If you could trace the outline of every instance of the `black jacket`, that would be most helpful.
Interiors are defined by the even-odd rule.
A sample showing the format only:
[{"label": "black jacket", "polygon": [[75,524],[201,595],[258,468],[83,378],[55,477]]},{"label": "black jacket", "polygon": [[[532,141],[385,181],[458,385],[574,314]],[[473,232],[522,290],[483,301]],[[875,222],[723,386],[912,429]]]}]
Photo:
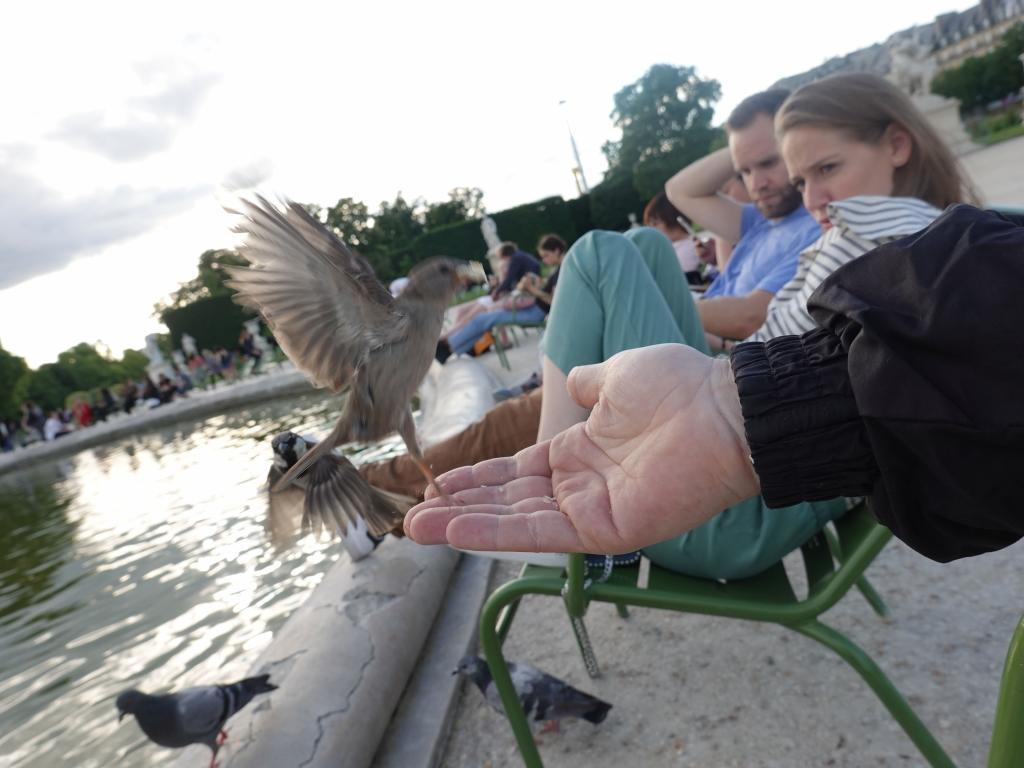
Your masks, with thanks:
[{"label": "black jacket", "polygon": [[1006,547],[1024,535],[1024,219],[960,205],[952,207],[924,231],[880,247],[836,271],[812,296],[807,306],[821,328],[803,335],[739,345],[732,360],[754,464],[762,483],[762,492],[770,507],[842,496],[869,495],[875,516],[912,547],[930,558],[945,561]]}]

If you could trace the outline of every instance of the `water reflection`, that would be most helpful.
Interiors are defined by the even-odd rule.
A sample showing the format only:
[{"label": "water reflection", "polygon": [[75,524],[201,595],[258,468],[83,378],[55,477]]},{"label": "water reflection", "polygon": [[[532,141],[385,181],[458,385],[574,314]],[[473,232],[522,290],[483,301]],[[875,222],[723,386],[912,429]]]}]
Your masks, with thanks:
[{"label": "water reflection", "polygon": [[[272,548],[264,531],[266,505],[260,489],[271,460],[269,438],[285,429],[323,435],[337,415],[338,402],[313,396],[275,403],[120,441],[0,482],[0,765],[35,768],[166,765],[175,753],[146,746],[137,727],[118,727],[112,698],[125,687],[157,690],[238,678],[342,551],[340,546],[303,538],[287,552]],[[397,440],[355,453],[376,458],[399,449]]]}]

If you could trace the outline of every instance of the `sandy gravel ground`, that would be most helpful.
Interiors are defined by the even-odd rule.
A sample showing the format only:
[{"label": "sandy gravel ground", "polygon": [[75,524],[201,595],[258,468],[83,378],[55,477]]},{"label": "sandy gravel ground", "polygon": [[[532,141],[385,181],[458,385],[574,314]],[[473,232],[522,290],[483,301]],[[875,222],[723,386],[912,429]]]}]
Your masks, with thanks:
[{"label": "sandy gravel ground", "polygon": [[[550,768],[596,766],[789,768],[794,766],[903,767],[926,765],[918,752],[859,676],[823,646],[780,627],[634,608],[629,620],[620,620],[610,605],[594,604],[586,620],[605,676],[588,680],[559,600],[537,597],[524,601],[506,647],[509,658],[530,662],[614,703],[607,721],[596,727],[584,722],[569,722],[560,733],[542,736],[541,754]],[[891,608],[892,619],[882,622],[855,591],[827,614],[825,620],[863,646],[878,661],[959,766],[984,766],[1001,670],[1009,637],[1024,607],[1024,552],[1020,545],[992,555],[947,565],[933,564],[894,540],[867,572]],[[521,765],[507,721],[484,705],[476,687],[465,686],[442,764],[446,768],[492,768]],[[498,584],[516,575],[516,566],[502,563],[494,580]],[[787,559],[799,569],[798,557]]]}]

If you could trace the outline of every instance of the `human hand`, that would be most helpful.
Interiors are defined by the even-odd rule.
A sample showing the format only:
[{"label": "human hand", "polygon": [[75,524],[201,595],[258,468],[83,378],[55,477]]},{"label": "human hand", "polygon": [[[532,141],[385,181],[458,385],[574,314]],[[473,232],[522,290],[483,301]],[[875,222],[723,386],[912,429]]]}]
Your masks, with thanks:
[{"label": "human hand", "polygon": [[404,527],[410,538],[423,544],[446,543],[465,549],[525,551],[615,553],[630,551],[671,537],[699,525],[728,506],[758,493],[758,481],[749,459],[738,398],[727,359],[714,360],[684,345],[661,345],[622,352],[602,364],[573,369],[568,380],[568,392],[581,406],[592,409],[588,420],[509,458],[495,459],[450,471],[437,479],[447,498],[437,498],[428,490],[427,500],[409,511]]}]

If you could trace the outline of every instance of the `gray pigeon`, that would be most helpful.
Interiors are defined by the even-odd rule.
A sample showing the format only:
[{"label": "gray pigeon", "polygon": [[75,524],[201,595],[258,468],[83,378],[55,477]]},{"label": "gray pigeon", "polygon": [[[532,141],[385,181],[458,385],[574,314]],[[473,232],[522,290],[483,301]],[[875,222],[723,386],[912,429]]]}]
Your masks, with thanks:
[{"label": "gray pigeon", "polygon": [[133,689],[122,692],[116,700],[120,721],[127,714],[133,714],[142,730],[150,740],[164,747],[179,748],[194,744],[205,744],[212,749],[211,768],[215,768],[217,752],[227,736],[223,728],[227,720],[245,706],[258,694],[273,691],[278,687],[269,683],[269,675],[264,674],[227,685],[215,685],[190,688],[177,693],[149,695]]},{"label": "gray pigeon", "polygon": [[[312,466],[291,485],[282,490],[268,493],[269,530],[275,538],[286,539],[301,509],[302,531],[320,533],[324,525],[337,532],[353,560],[358,560],[372,552],[389,532],[401,537],[404,515],[412,501],[379,490],[368,484],[349,460],[337,453],[331,452],[316,460]],[[271,442],[274,458],[268,477],[268,487],[273,488],[290,468],[316,446],[316,442],[289,431],[276,435]]]},{"label": "gray pigeon", "polygon": [[[532,718],[535,723],[547,721],[556,723],[560,720],[569,717],[581,718],[596,725],[604,720],[612,705],[577,689],[562,681],[528,664],[509,662],[508,669],[520,703],[528,721]],[[464,674],[475,683],[491,706],[501,714],[506,713],[486,661],[478,656],[469,655],[462,658],[453,674]]]}]

